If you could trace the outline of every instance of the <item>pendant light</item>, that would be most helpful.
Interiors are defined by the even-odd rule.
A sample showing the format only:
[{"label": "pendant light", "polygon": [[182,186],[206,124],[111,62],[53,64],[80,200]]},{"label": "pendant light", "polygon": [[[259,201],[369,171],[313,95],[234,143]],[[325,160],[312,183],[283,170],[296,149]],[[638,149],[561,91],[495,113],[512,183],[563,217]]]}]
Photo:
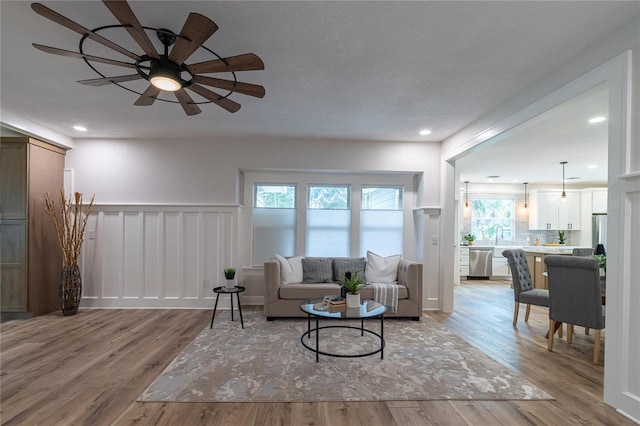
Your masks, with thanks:
[{"label": "pendant light", "polygon": [[565,166],[567,163],[567,161],[563,161],[559,163],[562,165],[563,174],[562,175],[562,189],[561,200],[562,202],[566,202],[567,196],[565,190]]},{"label": "pendant light", "polygon": [[528,182],[524,182],[524,207],[525,209],[528,208],[528,197],[527,188]]},{"label": "pendant light", "polygon": [[468,198],[468,187],[469,181],[465,181],[465,202],[464,207],[467,208],[469,207]]}]

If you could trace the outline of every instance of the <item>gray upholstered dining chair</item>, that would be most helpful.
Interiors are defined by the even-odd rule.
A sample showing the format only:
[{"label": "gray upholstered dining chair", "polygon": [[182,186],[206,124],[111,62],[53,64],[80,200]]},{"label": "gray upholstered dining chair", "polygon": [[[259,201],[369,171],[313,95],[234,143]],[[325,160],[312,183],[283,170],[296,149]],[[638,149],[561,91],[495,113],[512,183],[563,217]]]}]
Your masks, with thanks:
[{"label": "gray upholstered dining chair", "polygon": [[525,322],[528,321],[531,305],[535,305],[549,307],[549,294],[548,290],[534,288],[529,268],[524,250],[520,249],[506,249],[501,254],[507,258],[512,277],[515,305],[514,309],[513,326],[516,326],[519,310],[520,303],[524,303],[527,305],[525,317]]},{"label": "gray upholstered dining chair", "polygon": [[573,248],[572,253],[573,256],[581,256],[588,257],[593,255],[594,253],[594,249],[592,248]]},{"label": "gray upholstered dining chair", "polygon": [[575,256],[549,255],[544,260],[547,266],[549,294],[549,329],[548,350],[553,351],[553,333],[558,323],[567,323],[567,342],[572,343],[574,325],[595,329],[594,340],[593,363],[598,365],[600,350],[601,331],[605,326],[605,320],[603,312],[601,284],[598,261],[592,258]]}]

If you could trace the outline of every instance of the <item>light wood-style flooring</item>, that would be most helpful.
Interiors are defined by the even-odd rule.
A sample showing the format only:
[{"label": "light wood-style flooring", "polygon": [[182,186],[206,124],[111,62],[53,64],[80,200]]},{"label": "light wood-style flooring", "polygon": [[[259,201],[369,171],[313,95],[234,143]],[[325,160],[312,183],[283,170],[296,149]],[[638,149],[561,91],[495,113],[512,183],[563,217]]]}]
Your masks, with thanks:
[{"label": "light wood-style flooring", "polygon": [[416,401],[304,403],[139,403],[135,400],[173,358],[210,322],[211,311],[197,310],[82,310],[75,316],[65,317],[57,313],[26,320],[14,320],[1,323],[0,422],[7,425],[291,425],[407,426],[424,425],[628,425],[634,424],[602,402],[603,386],[603,364],[593,365],[591,361],[593,334],[587,336],[578,328],[573,344],[568,345],[565,338],[555,341],[554,353],[547,352],[545,334],[548,322],[546,309],[533,307],[528,324],[520,319],[517,328],[512,328],[513,294],[508,284],[485,281],[469,281],[456,288],[454,314],[426,313],[478,348],[554,396],[554,401]]}]

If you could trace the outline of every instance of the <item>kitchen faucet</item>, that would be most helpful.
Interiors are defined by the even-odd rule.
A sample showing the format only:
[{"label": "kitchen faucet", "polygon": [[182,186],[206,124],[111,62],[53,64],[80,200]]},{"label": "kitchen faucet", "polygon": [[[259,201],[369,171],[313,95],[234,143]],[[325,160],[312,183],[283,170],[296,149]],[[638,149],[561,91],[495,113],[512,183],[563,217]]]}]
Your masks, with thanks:
[{"label": "kitchen faucet", "polygon": [[496,247],[498,244],[498,240],[499,240],[498,236],[500,233],[500,239],[504,239],[504,234],[503,227],[498,225],[496,225],[495,228],[495,243]]}]

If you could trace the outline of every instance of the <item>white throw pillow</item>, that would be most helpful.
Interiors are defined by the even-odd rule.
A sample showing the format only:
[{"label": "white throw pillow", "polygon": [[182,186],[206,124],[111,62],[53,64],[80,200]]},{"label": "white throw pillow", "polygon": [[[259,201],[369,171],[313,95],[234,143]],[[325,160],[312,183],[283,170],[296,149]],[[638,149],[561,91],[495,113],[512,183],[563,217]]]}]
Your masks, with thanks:
[{"label": "white throw pillow", "polygon": [[303,279],[303,274],[302,259],[305,257],[301,255],[289,258],[288,259],[280,255],[275,255],[276,259],[279,261],[280,265],[281,277],[281,281],[283,284],[298,283],[302,283]]},{"label": "white throw pillow", "polygon": [[395,255],[384,257],[369,251],[367,251],[366,278],[367,282],[384,283],[397,282],[397,274],[398,266],[402,255]]}]

